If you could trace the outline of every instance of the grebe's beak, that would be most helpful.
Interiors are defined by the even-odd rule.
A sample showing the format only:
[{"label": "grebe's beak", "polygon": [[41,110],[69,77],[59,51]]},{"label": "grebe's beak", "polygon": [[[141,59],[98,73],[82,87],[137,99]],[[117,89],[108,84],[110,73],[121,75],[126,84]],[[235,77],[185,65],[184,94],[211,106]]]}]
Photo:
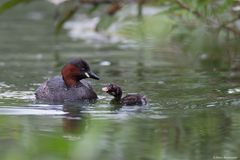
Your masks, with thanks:
[{"label": "grebe's beak", "polygon": [[88,78],[90,78],[98,80],[100,79],[95,73],[91,72],[85,72],[85,76]]}]

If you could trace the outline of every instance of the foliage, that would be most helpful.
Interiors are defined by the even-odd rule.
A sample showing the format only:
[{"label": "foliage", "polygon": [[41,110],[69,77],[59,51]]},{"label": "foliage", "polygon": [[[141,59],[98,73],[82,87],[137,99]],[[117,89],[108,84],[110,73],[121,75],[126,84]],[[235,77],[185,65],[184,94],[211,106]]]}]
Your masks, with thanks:
[{"label": "foliage", "polygon": [[[100,20],[96,27],[96,31],[106,30],[109,26],[120,18],[121,19],[120,23],[129,22],[120,32],[129,37],[135,39],[140,43],[144,41],[144,45],[149,44],[148,48],[153,48],[162,44],[166,45],[167,42],[169,45],[176,44],[180,45],[181,51],[185,53],[189,53],[199,55],[200,58],[202,54],[206,54],[210,61],[215,61],[217,55],[220,61],[227,61],[227,65],[223,68],[235,65],[233,63],[240,49],[238,44],[240,35],[240,27],[239,23],[240,19],[240,2],[235,0],[174,0],[170,1],[166,0],[89,0],[68,0],[57,5],[58,11],[58,16],[56,19],[55,31],[58,35],[65,23],[78,13],[87,14],[90,16],[98,16]],[[35,0],[8,0],[0,6],[0,14],[18,4],[34,1]],[[129,6],[129,4],[135,4],[139,7],[136,7],[136,17],[129,16],[125,17],[119,17],[118,12]],[[160,9],[158,13],[150,16],[145,15],[142,11],[145,6],[150,7],[156,7]],[[231,57],[229,58],[220,58],[222,57]],[[223,66],[218,64],[218,66]]]},{"label": "foliage", "polygon": [[145,17],[145,19],[141,21],[137,20],[132,20],[132,23],[127,24],[125,27],[124,26],[120,32],[120,33],[127,37],[132,38],[133,38],[140,43],[142,43],[149,48],[153,48],[156,46],[163,47],[166,43],[170,42],[170,36],[173,29],[172,27],[175,25],[175,22],[168,18],[167,16],[163,15],[154,15],[156,16]]},{"label": "foliage", "polygon": [[4,3],[0,6],[0,14],[17,5],[21,3],[25,3],[30,2],[35,0],[10,0]]},{"label": "foliage", "polygon": [[55,27],[55,33],[58,34],[59,34],[59,33],[61,30],[65,22],[72,18],[77,11],[78,9],[78,5],[67,2],[64,3],[65,6],[62,12],[59,16],[58,18],[57,16],[57,21]]},{"label": "foliage", "polygon": [[[225,29],[234,34],[240,36],[240,31],[234,26],[229,26],[238,20],[239,20],[239,10],[240,2],[233,0],[180,0],[169,1],[165,0],[152,0],[148,1],[142,0],[135,0],[134,2],[140,5],[149,5],[157,7],[168,7],[168,12],[164,12],[165,15],[171,16],[175,19],[181,20],[181,22],[184,22],[184,18],[188,16],[193,16],[208,25],[208,27],[214,28],[215,30],[220,29]],[[93,14],[96,10],[100,10],[99,14],[101,15],[106,14],[100,17],[114,16],[117,12],[128,5],[128,3],[133,3],[133,1],[126,0],[90,0],[68,0],[61,3],[58,7],[63,9],[59,16],[58,21],[56,25],[56,30],[57,32],[61,29],[63,24],[68,20],[79,10],[89,14]],[[34,1],[35,0],[8,0],[0,6],[0,14],[18,4],[23,3]],[[106,8],[102,8],[103,5]]]}]

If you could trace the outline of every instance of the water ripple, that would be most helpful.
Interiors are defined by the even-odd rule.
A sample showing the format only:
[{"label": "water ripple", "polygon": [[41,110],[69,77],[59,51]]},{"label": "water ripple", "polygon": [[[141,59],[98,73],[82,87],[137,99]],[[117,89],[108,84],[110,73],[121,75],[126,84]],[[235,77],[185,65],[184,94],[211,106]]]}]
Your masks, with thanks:
[{"label": "water ripple", "polygon": [[0,115],[65,115],[66,113],[60,110],[53,110],[49,109],[47,110],[30,108],[16,107],[9,107],[5,106],[7,107],[1,107],[0,110]]},{"label": "water ripple", "polygon": [[240,88],[235,88],[231,89],[227,89],[229,90],[227,91],[229,94],[233,94],[240,93]]},{"label": "water ripple", "polygon": [[10,88],[11,86],[6,84],[5,82],[0,82],[0,88]]},{"label": "water ripple", "polygon": [[0,93],[0,98],[5,99],[20,99],[24,100],[29,99],[33,99],[35,98],[34,93],[33,91],[4,91],[6,92]]}]

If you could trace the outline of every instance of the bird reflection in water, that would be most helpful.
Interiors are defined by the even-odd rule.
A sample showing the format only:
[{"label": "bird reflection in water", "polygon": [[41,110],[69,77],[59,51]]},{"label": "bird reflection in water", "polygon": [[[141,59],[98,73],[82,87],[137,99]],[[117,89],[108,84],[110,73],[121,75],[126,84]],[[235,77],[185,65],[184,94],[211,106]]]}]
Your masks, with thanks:
[{"label": "bird reflection in water", "polygon": [[63,111],[67,113],[63,118],[63,129],[65,133],[73,134],[78,135],[83,134],[86,129],[87,124],[88,126],[88,118],[89,116],[85,113],[81,113],[82,110],[84,110],[83,106],[79,105],[69,104],[63,106]]}]

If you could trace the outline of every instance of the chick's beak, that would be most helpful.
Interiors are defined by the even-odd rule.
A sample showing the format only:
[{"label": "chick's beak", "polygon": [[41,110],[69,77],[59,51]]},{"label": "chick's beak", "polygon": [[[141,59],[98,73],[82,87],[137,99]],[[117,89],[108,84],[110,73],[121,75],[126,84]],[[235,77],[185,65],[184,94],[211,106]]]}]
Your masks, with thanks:
[{"label": "chick's beak", "polygon": [[102,91],[107,92],[108,90],[108,88],[107,87],[104,87],[103,86]]}]

